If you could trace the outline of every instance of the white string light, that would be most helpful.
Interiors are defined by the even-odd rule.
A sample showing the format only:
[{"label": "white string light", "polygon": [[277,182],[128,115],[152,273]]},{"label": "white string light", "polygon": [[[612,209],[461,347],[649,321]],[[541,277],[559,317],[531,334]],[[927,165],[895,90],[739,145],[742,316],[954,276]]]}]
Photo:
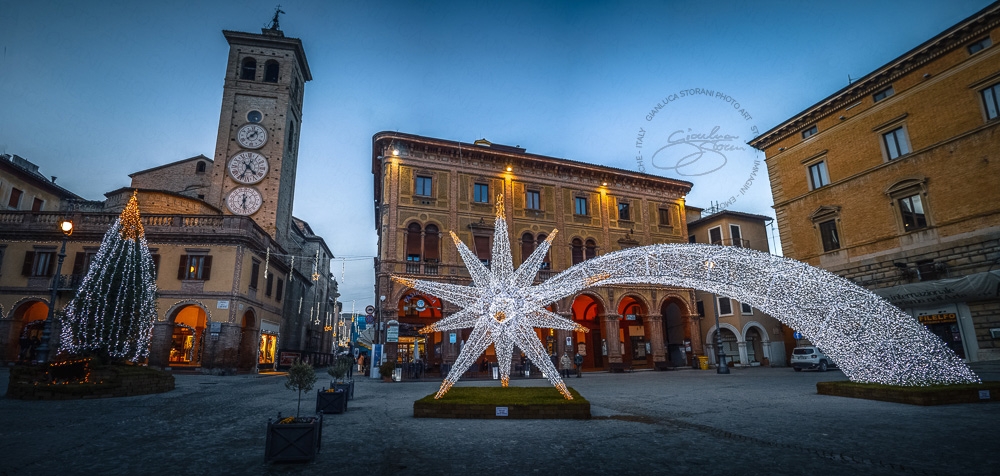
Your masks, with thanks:
[{"label": "white string light", "polygon": [[425,333],[473,327],[472,334],[436,395],[439,399],[481,355],[491,343],[495,345],[503,387],[508,384],[512,348],[515,343],[566,398],[571,398],[533,328],[565,329],[586,332],[587,329],[544,309],[546,305],[595,285],[652,284],[702,290],[729,297],[759,309],[805,335],[833,359],[851,381],[911,386],[980,382],[979,378],[946,344],[915,319],[873,293],[841,277],[797,261],[740,247],[693,244],[658,244],[609,253],[571,267],[539,285],[530,286],[557,230],[514,272],[502,202],[498,198],[491,270],[486,268],[455,234],[451,234],[474,282],[469,286],[392,277],[402,284],[449,301],[464,309],[419,331]]}]

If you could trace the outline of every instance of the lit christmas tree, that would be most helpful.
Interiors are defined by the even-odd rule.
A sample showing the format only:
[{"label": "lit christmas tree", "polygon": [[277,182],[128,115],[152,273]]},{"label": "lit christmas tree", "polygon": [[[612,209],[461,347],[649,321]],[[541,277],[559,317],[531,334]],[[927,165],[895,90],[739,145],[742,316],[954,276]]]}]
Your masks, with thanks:
[{"label": "lit christmas tree", "polygon": [[99,251],[92,261],[75,297],[65,308],[60,352],[78,353],[93,353],[102,358],[122,358],[132,361],[142,360],[148,354],[151,329],[156,316],[156,287],[153,261],[149,252],[140,218],[135,192],[124,210],[105,235]]}]

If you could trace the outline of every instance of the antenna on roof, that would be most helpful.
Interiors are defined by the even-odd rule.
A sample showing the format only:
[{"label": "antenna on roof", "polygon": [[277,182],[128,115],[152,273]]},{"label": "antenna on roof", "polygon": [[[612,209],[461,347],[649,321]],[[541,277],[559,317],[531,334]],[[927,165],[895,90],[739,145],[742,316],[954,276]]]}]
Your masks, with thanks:
[{"label": "antenna on roof", "polygon": [[846,75],[848,76],[848,83],[849,85],[852,84],[853,80],[850,75],[851,74]]}]

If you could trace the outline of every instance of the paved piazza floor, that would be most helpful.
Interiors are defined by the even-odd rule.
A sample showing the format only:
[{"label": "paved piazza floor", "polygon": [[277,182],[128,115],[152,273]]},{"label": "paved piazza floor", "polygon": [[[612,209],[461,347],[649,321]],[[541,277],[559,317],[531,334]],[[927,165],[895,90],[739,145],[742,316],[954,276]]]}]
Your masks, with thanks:
[{"label": "paved piazza floor", "polygon": [[[996,474],[1000,403],[923,407],[816,395],[815,382],[846,378],[839,372],[794,372],[789,368],[753,368],[719,376],[712,371],[637,372],[630,374],[593,373],[567,382],[592,402],[594,421],[507,421],[412,419],[412,401],[437,390],[438,382],[384,383],[361,378],[347,414],[326,416],[321,455],[311,464],[264,466],[263,447],[266,418],[280,411],[287,416],[295,411],[295,393],[284,388],[284,377],[227,377],[177,375],[177,390],[164,394],[126,398],[54,402],[34,402],[0,399],[0,475],[69,474],[241,474],[527,474],[531,475],[620,474],[740,475],[919,474]],[[974,366],[984,379],[1000,381],[1000,364]],[[512,385],[546,386],[546,380],[513,380]],[[0,370],[0,392],[5,393],[9,371]],[[314,409],[315,395],[303,397],[303,408]],[[493,381],[462,382],[457,385],[496,385]]]}]

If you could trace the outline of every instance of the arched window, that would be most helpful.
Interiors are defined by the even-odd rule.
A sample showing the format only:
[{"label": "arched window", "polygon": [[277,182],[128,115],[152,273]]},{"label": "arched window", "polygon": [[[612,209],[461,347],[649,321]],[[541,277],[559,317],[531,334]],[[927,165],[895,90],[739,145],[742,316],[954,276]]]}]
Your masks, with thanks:
[{"label": "arched window", "polygon": [[579,263],[583,262],[583,244],[581,240],[575,237],[572,241],[572,264],[575,265]]},{"label": "arched window", "polygon": [[433,263],[437,263],[440,259],[439,246],[439,230],[437,226],[433,224],[430,224],[425,227],[424,234],[424,244],[423,251],[424,261]]},{"label": "arched window", "polygon": [[277,83],[279,78],[279,65],[277,61],[273,60],[268,60],[265,64],[264,82]]},{"label": "arched window", "polygon": [[529,258],[535,247],[534,238],[531,233],[524,233],[521,238],[521,263],[525,262]]},{"label": "arched window", "polygon": [[196,173],[200,174],[206,172],[206,163],[202,161],[199,161],[196,166]]},{"label": "arched window", "polygon": [[406,260],[409,266],[410,262],[419,263],[421,256],[421,225],[415,222],[409,225],[407,230],[406,247]]},{"label": "arched window", "polygon": [[594,240],[588,239],[586,243],[586,259],[591,259],[596,257],[596,244]]},{"label": "arched window", "polygon": [[240,79],[247,80],[254,80],[256,75],[256,61],[253,57],[248,57],[243,60],[242,65]]}]

